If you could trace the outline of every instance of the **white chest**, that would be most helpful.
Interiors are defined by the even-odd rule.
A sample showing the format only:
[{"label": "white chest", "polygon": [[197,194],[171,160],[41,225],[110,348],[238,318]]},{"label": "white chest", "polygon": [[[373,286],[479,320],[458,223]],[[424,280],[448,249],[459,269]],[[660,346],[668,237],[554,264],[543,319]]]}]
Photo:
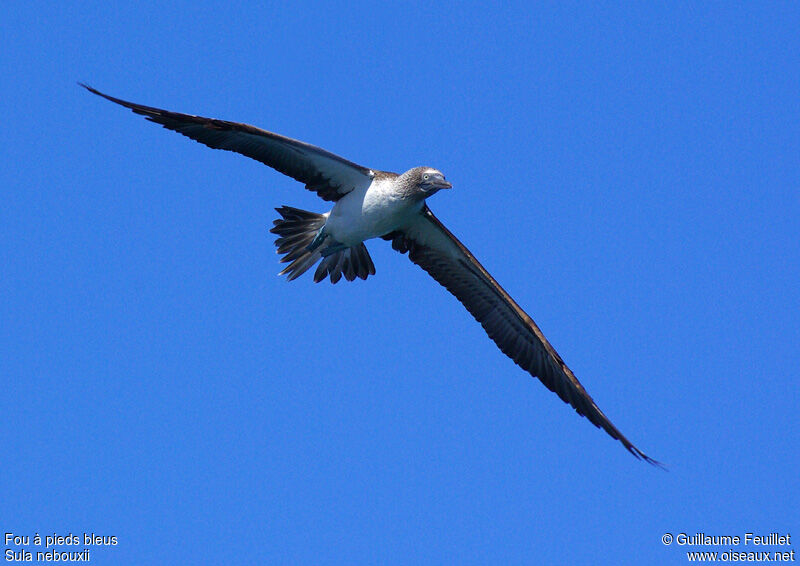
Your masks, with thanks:
[{"label": "white chest", "polygon": [[332,209],[325,228],[326,233],[337,241],[347,245],[355,245],[365,240],[381,236],[405,225],[412,216],[422,208],[422,201],[414,202],[401,198],[392,188],[393,184],[392,179],[375,180],[367,189],[355,190],[341,198]]}]

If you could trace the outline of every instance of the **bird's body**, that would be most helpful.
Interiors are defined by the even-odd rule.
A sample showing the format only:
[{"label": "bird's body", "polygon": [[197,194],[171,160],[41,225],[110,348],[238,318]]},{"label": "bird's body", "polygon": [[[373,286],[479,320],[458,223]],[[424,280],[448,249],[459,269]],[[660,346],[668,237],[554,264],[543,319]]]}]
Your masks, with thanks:
[{"label": "bird's body", "polygon": [[338,200],[330,212],[324,230],[333,240],[348,246],[354,246],[366,240],[380,237],[397,229],[401,229],[417,215],[425,202],[421,200],[409,200],[396,191],[394,183],[396,176],[385,173],[376,176],[366,189],[357,188]]},{"label": "bird's body", "polygon": [[483,327],[488,335],[507,356],[573,407],[575,411],[619,441],[635,456],[653,464],[659,464],[633,445],[602,412],[530,317],[492,277],[470,252],[431,212],[425,200],[440,190],[452,188],[441,172],[429,167],[415,167],[401,174],[366,168],[318,147],[244,124],[178,113],[129,102],[106,95],[83,84],[88,90],[168,128],[213,148],[234,151],[257,160],[303,183],[323,199],[335,203],[328,213],[320,214],[286,206],[276,209],[280,214],[271,231],[279,236],[276,241],[277,250],[287,267],[281,272],[293,280],[315,265],[314,281],[366,278],[376,272],[364,242],[379,237],[390,241],[394,249],[405,254],[455,296]]}]

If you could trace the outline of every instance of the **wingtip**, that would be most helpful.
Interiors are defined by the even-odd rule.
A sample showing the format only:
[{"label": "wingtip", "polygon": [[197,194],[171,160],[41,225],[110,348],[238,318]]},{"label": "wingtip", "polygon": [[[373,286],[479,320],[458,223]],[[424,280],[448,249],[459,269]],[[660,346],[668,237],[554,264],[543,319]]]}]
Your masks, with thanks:
[{"label": "wingtip", "polygon": [[145,115],[149,120],[151,111],[160,111],[157,109],[145,106],[134,103],[108,95],[94,88],[87,84],[78,81],[78,85],[86,89],[90,92],[103,98],[109,101],[120,105],[129,109],[138,114]]},{"label": "wingtip", "polygon": [[105,94],[99,91],[93,87],[85,83],[79,82],[77,84],[92,93],[108,100],[119,104],[126,105],[125,102]]},{"label": "wingtip", "polygon": [[101,93],[89,85],[85,83],[78,81],[77,82],[78,85],[95,94],[101,95]]},{"label": "wingtip", "polygon": [[642,460],[647,463],[666,472],[669,471],[668,467],[663,463],[648,456],[644,453],[634,447],[634,450],[630,450],[636,458]]}]

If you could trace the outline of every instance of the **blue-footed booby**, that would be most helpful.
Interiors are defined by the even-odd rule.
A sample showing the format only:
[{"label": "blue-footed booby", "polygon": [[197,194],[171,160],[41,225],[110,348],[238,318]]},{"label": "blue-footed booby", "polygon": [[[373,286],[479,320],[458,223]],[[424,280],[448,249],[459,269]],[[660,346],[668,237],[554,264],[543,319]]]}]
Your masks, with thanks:
[{"label": "blue-footed booby", "polygon": [[631,443],[602,412],[532,319],[495,280],[460,241],[435,217],[426,202],[433,194],[452,187],[439,170],[429,167],[415,167],[401,174],[364,167],[316,146],[245,124],[179,113],[129,102],[105,94],[81,83],[89,91],[211,148],[239,152],[297,180],[323,199],[334,203],[330,211],[319,214],[286,206],[276,209],[281,216],[270,231],[278,235],[275,243],[282,262],[289,264],[280,272],[292,280],[318,264],[313,277],[316,283],[328,277],[335,284],[343,277],[349,281],[375,274],[375,267],[363,242],[375,238],[389,240],[394,249],[405,254],[457,298],[480,324],[504,354],[574,408],[576,412],[620,442],[634,456],[652,464],[661,465]]}]

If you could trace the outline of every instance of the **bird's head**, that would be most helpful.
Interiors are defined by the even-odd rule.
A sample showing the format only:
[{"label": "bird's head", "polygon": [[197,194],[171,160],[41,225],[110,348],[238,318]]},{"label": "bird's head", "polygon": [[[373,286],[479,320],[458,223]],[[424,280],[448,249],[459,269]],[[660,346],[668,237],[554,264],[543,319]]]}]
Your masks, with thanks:
[{"label": "bird's head", "polygon": [[429,167],[416,167],[401,175],[402,180],[407,190],[413,198],[425,199],[443,189],[449,189],[453,186],[448,182],[440,171]]}]

